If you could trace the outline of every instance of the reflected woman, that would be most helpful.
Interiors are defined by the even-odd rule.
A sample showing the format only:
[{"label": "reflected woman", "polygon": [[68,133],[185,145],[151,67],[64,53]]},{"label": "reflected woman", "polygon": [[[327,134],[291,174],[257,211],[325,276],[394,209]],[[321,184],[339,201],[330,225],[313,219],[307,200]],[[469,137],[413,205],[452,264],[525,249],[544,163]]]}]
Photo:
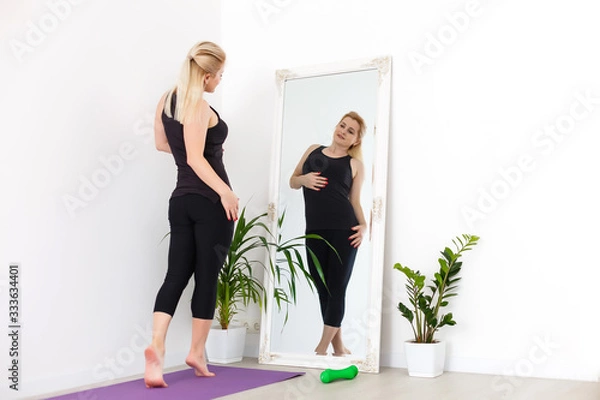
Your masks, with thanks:
[{"label": "reflected woman", "polygon": [[344,115],[335,128],[331,144],[326,146],[316,144],[309,147],[301,158],[290,179],[290,187],[294,189],[303,189],[305,208],[306,232],[320,235],[336,249],[337,253],[321,240],[315,239],[307,239],[306,244],[316,255],[321,265],[327,287],[323,285],[310,256],[308,258],[309,268],[317,289],[324,326],[321,339],[314,351],[318,355],[326,355],[330,344],[333,348],[333,355],[342,356],[351,352],[343,345],[341,325],[345,309],[345,294],[352,272],[357,250],[361,243],[367,227],[360,201],[360,193],[364,177],[364,167],[362,161],[361,142],[366,130],[365,122],[360,115],[352,111]]}]

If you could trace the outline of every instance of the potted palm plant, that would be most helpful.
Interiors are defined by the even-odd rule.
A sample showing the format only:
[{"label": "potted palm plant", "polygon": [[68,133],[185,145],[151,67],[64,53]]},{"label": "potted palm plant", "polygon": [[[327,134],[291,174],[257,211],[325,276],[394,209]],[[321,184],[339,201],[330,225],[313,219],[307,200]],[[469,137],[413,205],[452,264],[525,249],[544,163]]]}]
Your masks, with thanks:
[{"label": "potted palm plant", "polygon": [[456,324],[451,312],[443,314],[441,310],[449,304],[449,299],[457,295],[458,283],[461,279],[459,275],[462,267],[461,255],[477,244],[479,236],[464,234],[453,239],[455,251],[447,247],[441,252],[442,257],[438,259],[439,269],[431,280],[432,285],[426,286],[426,276],[396,262],[393,268],[403,273],[407,279],[406,288],[410,307],[400,301],[398,308],[404,318],[408,320],[411,326],[414,336],[413,340],[405,342],[405,351],[409,376],[434,377],[443,374],[445,359],[445,342],[436,339],[435,336],[439,329],[445,326],[452,326]]},{"label": "potted palm plant", "polygon": [[[304,252],[306,238],[322,238],[317,235],[307,234],[283,241],[281,234],[274,235],[263,221],[268,217],[266,212],[248,220],[244,206],[236,224],[231,244],[228,251],[218,281],[215,319],[219,323],[211,329],[206,345],[208,360],[215,363],[229,363],[241,361],[243,355],[246,327],[231,325],[237,312],[251,303],[257,303],[261,308],[266,306],[269,301],[274,301],[279,310],[286,306],[286,321],[288,305],[296,303],[296,284],[299,279],[306,278],[310,288],[314,290],[314,283],[301,254]],[[261,268],[274,280],[274,291],[272,299],[267,299],[264,286],[253,274],[255,265]],[[322,279],[324,280],[319,261],[309,248],[308,251]],[[277,227],[280,232],[285,218],[285,212],[277,221]],[[266,258],[265,251],[270,255]]]}]

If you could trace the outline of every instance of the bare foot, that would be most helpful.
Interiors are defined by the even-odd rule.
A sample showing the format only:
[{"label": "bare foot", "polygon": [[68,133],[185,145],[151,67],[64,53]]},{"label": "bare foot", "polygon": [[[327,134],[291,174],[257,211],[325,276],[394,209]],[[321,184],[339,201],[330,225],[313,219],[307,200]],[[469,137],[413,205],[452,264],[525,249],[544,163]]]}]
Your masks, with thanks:
[{"label": "bare foot", "polygon": [[334,356],[338,357],[342,357],[346,355],[350,355],[352,354],[350,350],[344,346],[343,349],[343,351],[339,352],[334,350],[333,355]]},{"label": "bare foot", "polygon": [[333,353],[331,354],[335,357],[343,357],[351,354],[349,353]]},{"label": "bare foot", "polygon": [[163,360],[164,354],[160,354],[150,345],[144,352],[146,362],[145,365],[145,370],[144,381],[147,388],[164,388],[168,387],[163,378]]},{"label": "bare foot", "polygon": [[314,351],[315,353],[315,355],[326,356],[327,354],[327,347],[324,348],[317,346]]},{"label": "bare foot", "polygon": [[196,376],[207,377],[212,377],[216,375],[209,371],[206,363],[204,355],[194,355],[190,353],[187,357],[185,361],[187,365],[194,369]]}]

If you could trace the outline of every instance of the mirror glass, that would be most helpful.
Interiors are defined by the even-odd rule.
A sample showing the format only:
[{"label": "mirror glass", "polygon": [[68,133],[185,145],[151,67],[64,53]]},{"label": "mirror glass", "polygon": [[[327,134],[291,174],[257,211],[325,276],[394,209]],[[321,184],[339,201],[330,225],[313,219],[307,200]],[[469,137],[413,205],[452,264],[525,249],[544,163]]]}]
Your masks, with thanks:
[{"label": "mirror glass", "polygon": [[[315,355],[314,350],[321,337],[323,325],[317,294],[304,281],[298,282],[297,305],[289,307],[287,323],[284,312],[278,312],[276,306],[266,309],[261,323],[261,344],[259,362],[264,363],[313,367],[343,367],[353,363],[365,372],[378,372],[383,262],[384,205],[387,174],[387,147],[389,112],[390,57],[368,60],[359,60],[342,63],[277,71],[276,76],[279,89],[279,102],[278,119],[274,149],[274,162],[271,186],[271,220],[285,212],[285,218],[281,233],[284,240],[305,234],[304,201],[302,191],[289,188],[289,179],[306,149],[312,144],[331,145],[334,130],[343,115],[354,110],[365,120],[367,129],[362,141],[363,163],[365,170],[365,178],[361,193],[361,203],[369,228],[358,251],[346,293],[345,312],[341,328],[344,344],[352,354],[341,357]],[[264,287],[273,290],[267,278]]]}]

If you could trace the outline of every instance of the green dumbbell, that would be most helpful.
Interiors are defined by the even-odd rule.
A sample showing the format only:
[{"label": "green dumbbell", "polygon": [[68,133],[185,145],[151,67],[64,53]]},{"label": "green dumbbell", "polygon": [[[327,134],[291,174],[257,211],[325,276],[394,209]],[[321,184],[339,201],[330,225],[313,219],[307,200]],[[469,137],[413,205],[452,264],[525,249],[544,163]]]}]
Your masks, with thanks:
[{"label": "green dumbbell", "polygon": [[337,370],[329,369],[324,370],[321,374],[320,378],[323,383],[329,383],[335,380],[340,379],[352,379],[356,377],[358,373],[358,369],[354,364],[346,368]]}]

